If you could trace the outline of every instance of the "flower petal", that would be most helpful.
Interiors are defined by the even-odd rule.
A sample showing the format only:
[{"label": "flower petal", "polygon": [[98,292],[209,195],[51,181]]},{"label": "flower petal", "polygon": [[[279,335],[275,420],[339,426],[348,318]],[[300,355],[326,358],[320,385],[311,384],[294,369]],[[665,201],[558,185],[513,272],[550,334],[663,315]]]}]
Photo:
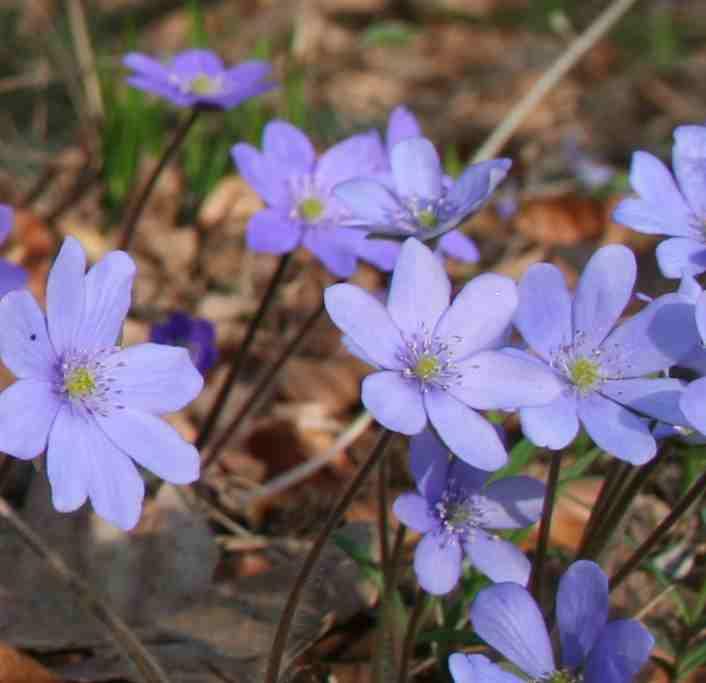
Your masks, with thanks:
[{"label": "flower petal", "polygon": [[424,393],[424,403],[430,419],[439,436],[454,454],[472,466],[489,471],[498,469],[507,463],[507,454],[504,446],[494,427],[484,418],[448,393],[440,390]]},{"label": "flower petal", "polygon": [[557,267],[543,262],[529,267],[519,284],[519,301],[514,321],[521,334],[530,347],[545,360],[549,362],[558,350],[570,344],[572,340],[572,301],[563,275]]},{"label": "flower petal", "polygon": [[442,174],[441,162],[434,146],[428,139],[421,137],[404,139],[394,146],[390,154],[390,163],[395,182],[395,188],[399,196],[408,198],[433,201],[441,197],[442,187]]},{"label": "flower petal", "polygon": [[513,581],[490,586],[479,593],[471,607],[470,614],[474,629],[485,641],[532,678],[542,678],[556,669],[550,641],[541,612],[526,589]]},{"label": "flower petal", "polygon": [[459,230],[452,230],[441,237],[439,243],[440,250],[449,257],[456,259],[462,262],[471,263],[477,262],[480,257],[478,249],[474,241]]},{"label": "flower petal", "polygon": [[577,435],[579,427],[576,402],[573,390],[567,389],[554,401],[546,405],[523,408],[519,411],[522,430],[525,436],[536,446],[549,448],[555,450],[561,449],[570,444]]},{"label": "flower petal", "polygon": [[602,345],[605,358],[601,361],[602,371],[613,377],[634,378],[669,368],[685,356],[699,343],[700,339],[695,322],[693,305],[678,294],[669,294],[660,297],[649,304],[640,312],[627,320],[612,332]]},{"label": "flower petal", "polygon": [[686,425],[686,419],[679,406],[680,400],[686,389],[686,384],[680,380],[668,378],[651,378],[649,379],[629,379],[604,382],[601,386],[600,393],[616,402],[640,413],[673,425]]},{"label": "flower petal", "polygon": [[288,212],[291,207],[293,200],[288,181],[287,168],[276,168],[254,146],[244,143],[238,143],[231,148],[231,157],[239,173],[246,181],[268,205],[279,208],[281,212]]},{"label": "flower petal", "polygon": [[257,60],[250,60],[224,70],[223,75],[224,91],[217,96],[217,100],[222,108],[233,108],[245,100],[277,88],[277,83],[269,78],[272,71],[272,66],[269,62]]},{"label": "flower petal", "polygon": [[175,55],[169,64],[170,72],[185,76],[211,75],[218,75],[222,73],[224,69],[222,61],[216,54],[209,50],[201,49],[187,49]]},{"label": "flower petal", "polygon": [[14,291],[4,296],[0,302],[0,357],[7,368],[19,378],[33,377],[51,380],[54,374],[57,358],[48,336],[46,319],[32,295],[27,291]]},{"label": "flower petal", "polygon": [[421,128],[414,114],[404,105],[400,105],[393,110],[389,116],[386,134],[387,155],[391,154],[393,147],[403,140],[414,137],[420,137],[422,134]]},{"label": "flower petal", "polygon": [[686,389],[680,401],[680,408],[690,424],[702,433],[706,434],[706,376],[688,384]]},{"label": "flower petal", "polygon": [[656,443],[649,429],[648,422],[636,416],[631,412],[610,400],[595,393],[578,399],[578,414],[589,435],[599,447],[618,458],[636,465],[641,465],[652,459],[656,453]]},{"label": "flower petal", "polygon": [[248,222],[246,233],[246,244],[249,249],[259,253],[283,254],[295,250],[299,244],[302,236],[302,229],[301,224],[286,217],[280,211],[273,209],[263,209],[254,214]]},{"label": "flower petal", "polygon": [[186,484],[195,481],[199,475],[199,455],[195,448],[181,437],[177,431],[163,420],[143,412],[125,409],[113,411],[106,416],[96,415],[96,419],[100,427],[106,435],[118,448],[159,477],[173,484]]},{"label": "flower petal", "polygon": [[458,583],[462,568],[462,549],[457,537],[453,534],[433,533],[426,533],[415,549],[414,564],[414,569],[419,583],[422,588],[433,595],[442,595],[450,592]]},{"label": "flower petal", "polygon": [[119,397],[121,404],[130,409],[156,414],[170,413],[181,409],[195,398],[200,392],[203,386],[204,379],[191,361],[188,351],[184,348],[151,343],[144,343],[129,347],[113,354],[103,361],[107,374],[114,380],[113,389],[121,390]]},{"label": "flower petal", "polygon": [[657,260],[662,274],[667,278],[679,278],[685,275],[698,275],[706,271],[706,245],[702,239],[697,239],[677,237],[660,242],[656,250]]},{"label": "flower petal", "polygon": [[447,197],[448,203],[457,208],[457,216],[454,222],[458,224],[469,214],[479,210],[490,197],[497,186],[504,180],[512,165],[511,159],[500,159],[489,160],[468,166],[450,188]]},{"label": "flower petal", "polygon": [[449,658],[449,670],[455,683],[522,683],[522,680],[512,674],[505,671],[482,655],[468,655],[460,653],[454,653]]},{"label": "flower petal", "polygon": [[161,80],[168,81],[170,73],[168,69],[160,62],[144,54],[135,52],[132,52],[125,55],[122,60],[123,65],[139,74],[143,75],[153,80]]},{"label": "flower petal", "polygon": [[361,399],[364,405],[377,421],[388,429],[408,435],[419,434],[427,424],[427,417],[419,389],[409,380],[403,377],[399,372],[386,371],[374,373],[365,378],[362,384]]},{"label": "flower petal", "polygon": [[476,277],[463,287],[439,321],[433,334],[451,344],[454,356],[458,360],[463,360],[471,354],[484,349],[497,347],[513,317],[518,303],[517,287],[510,278],[494,274],[483,274]]},{"label": "flower petal", "polygon": [[655,643],[654,639],[648,631],[638,622],[634,620],[618,620],[610,623],[604,628],[589,656],[584,671],[584,682],[589,683],[630,683],[638,672],[646,663]]},{"label": "flower petal", "polygon": [[9,292],[24,287],[28,279],[28,273],[24,268],[4,260],[0,259],[0,299]]},{"label": "flower petal", "polygon": [[60,355],[75,348],[75,336],[83,321],[85,306],[85,287],[84,282],[86,261],[85,252],[77,239],[69,236],[65,238],[60,251],[50,271],[47,284],[47,314],[49,334],[56,353]]},{"label": "flower petal", "polygon": [[85,276],[85,310],[82,322],[76,334],[75,342],[81,350],[96,351],[115,345],[131,303],[132,285],[136,270],[135,263],[124,251],[111,251],[93,266]]},{"label": "flower petal", "polygon": [[696,301],[694,311],[696,324],[702,343],[706,340],[706,292],[700,292]]},{"label": "flower petal", "polygon": [[383,271],[388,272],[393,270],[398,260],[401,248],[401,244],[396,241],[380,239],[366,239],[361,241],[357,251],[358,257]]},{"label": "flower petal", "polygon": [[112,443],[93,420],[84,420],[82,435],[86,442],[86,448],[92,456],[90,462],[92,467],[90,479],[88,483],[88,494],[96,513],[119,528],[126,531],[132,529],[139,521],[144,495],[144,483],[129,457]]},{"label": "flower petal", "polygon": [[608,578],[595,562],[582,560],[573,563],[561,578],[557,594],[556,613],[561,641],[562,664],[573,669],[582,666],[607,621],[609,605],[608,596]]},{"label": "flower petal", "polygon": [[410,438],[410,469],[415,480],[418,491],[429,503],[435,503],[440,499],[447,486],[450,463],[450,454],[447,447],[439,439],[430,428]]},{"label": "flower petal", "polygon": [[351,215],[343,220],[342,225],[382,233],[399,234],[407,231],[396,226],[396,217],[403,209],[395,195],[381,183],[375,180],[358,178],[346,181],[335,186],[332,194],[347,208]]},{"label": "flower petal", "polygon": [[360,242],[364,241],[364,236],[361,232],[345,228],[328,228],[318,229],[310,227],[303,232],[302,245],[316,256],[332,275],[342,279],[350,277],[356,270],[358,266],[357,254]]},{"label": "flower petal", "polygon": [[456,365],[461,378],[459,382],[450,386],[449,392],[468,406],[478,409],[495,409],[508,410],[535,405],[544,405],[555,400],[563,390],[565,386],[561,379],[546,365],[531,361],[517,355],[498,351],[481,351]]},{"label": "flower petal", "polygon": [[60,512],[70,512],[79,508],[85,501],[88,495],[88,487],[92,470],[91,459],[97,456],[91,449],[92,444],[86,437],[84,418],[76,415],[69,404],[63,404],[59,410],[50,431],[47,450],[47,473],[51,488],[52,502],[55,509]]},{"label": "flower petal", "polygon": [[673,163],[674,171],[681,190],[686,198],[691,209],[700,219],[706,218],[706,197],[704,197],[704,187],[706,187],[706,127],[699,125],[681,125],[674,130]]},{"label": "flower petal", "polygon": [[667,212],[647,201],[637,198],[628,198],[620,201],[614,210],[612,216],[614,222],[624,225],[644,234],[663,235],[674,235],[682,237],[695,237],[693,229],[684,217],[677,220]]},{"label": "flower petal", "polygon": [[345,283],[330,286],[323,292],[326,309],[334,324],[380,367],[390,369],[402,369],[402,363],[397,356],[404,347],[401,335],[383,304],[370,294],[359,287]]},{"label": "flower petal", "polygon": [[379,133],[375,130],[352,136],[338,143],[327,150],[318,161],[315,172],[315,185],[328,193],[338,184],[351,179],[374,174],[385,168],[386,164],[385,153]]},{"label": "flower petal", "polygon": [[392,278],[387,305],[390,316],[399,329],[406,335],[430,335],[435,329],[437,323],[449,304],[451,284],[443,266],[430,249],[414,238],[404,241]]},{"label": "flower petal", "polygon": [[438,527],[438,521],[431,512],[429,501],[421,495],[414,493],[404,493],[395,500],[393,506],[393,512],[400,521],[408,527],[420,533],[426,533],[431,531]]},{"label": "flower petal", "polygon": [[616,323],[631,297],[636,275],[636,263],[634,255],[628,248],[621,245],[608,245],[595,252],[584,269],[577,286],[573,309],[573,325],[576,348],[589,352],[595,349],[605,338]]},{"label": "flower petal", "polygon": [[490,529],[513,529],[526,527],[536,522],[542,513],[545,491],[545,486],[541,481],[527,476],[513,476],[499,479],[490,483],[478,496],[478,503],[483,512],[483,527]]},{"label": "flower petal", "polygon": [[197,98],[189,94],[182,92],[167,80],[158,80],[138,75],[126,78],[126,83],[135,88],[151,94],[163,97],[177,106],[184,107],[189,107],[193,106]]},{"label": "flower petal", "polygon": [[496,583],[505,582],[513,582],[525,587],[529,580],[532,565],[522,551],[513,544],[494,536],[478,531],[474,535],[472,540],[465,544],[465,550],[475,568]]},{"label": "flower petal", "polygon": [[21,459],[30,459],[36,457],[46,448],[49,432],[59,409],[59,402],[52,383],[30,379],[20,379],[0,393],[0,451]]},{"label": "flower petal", "polygon": [[287,169],[288,174],[298,173],[305,174],[313,171],[316,155],[315,150],[308,137],[298,128],[283,120],[273,120],[266,125],[263,134],[263,153],[269,164],[276,168]]}]

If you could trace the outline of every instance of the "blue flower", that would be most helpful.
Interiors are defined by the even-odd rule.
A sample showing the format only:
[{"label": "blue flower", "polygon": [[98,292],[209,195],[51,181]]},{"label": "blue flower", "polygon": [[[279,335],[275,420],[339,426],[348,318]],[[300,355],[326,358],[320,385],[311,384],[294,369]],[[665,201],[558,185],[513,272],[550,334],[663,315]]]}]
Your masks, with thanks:
[{"label": "blue flower", "polygon": [[[0,259],[0,297],[11,291],[25,286],[27,282],[28,276],[27,272],[22,268],[3,259]],[[0,245],[6,240],[12,228],[14,220],[14,211],[8,206],[0,204]]]},{"label": "blue flower", "polygon": [[464,555],[480,571],[496,582],[511,580],[525,585],[529,578],[530,564],[524,554],[514,545],[495,536],[489,530],[514,529],[523,528],[537,521],[541,514],[544,496],[544,485],[537,480],[523,476],[503,478],[486,485],[489,474],[454,458],[430,430],[411,438],[410,466],[417,485],[417,493],[409,492],[397,497],[393,507],[396,516],[407,526],[424,535],[415,551],[414,568],[420,585],[432,594],[445,594],[452,590],[460,578]]},{"label": "blue flower", "polygon": [[85,274],[86,256],[77,239],[67,237],[50,272],[47,287],[47,313],[45,317],[32,295],[24,289],[11,292],[0,301],[0,359],[19,379],[0,394],[0,451],[22,459],[32,459],[47,450],[47,470],[55,509],[64,512],[75,510],[89,497],[97,513],[120,528],[129,530],[138,522],[145,488],[133,460],[170,482],[180,484],[193,482],[199,475],[199,455],[172,427],[156,416],[179,410],[198,395],[204,382],[185,349],[148,343],[122,349],[115,345],[130,305],[135,266],[126,252],[111,251]]},{"label": "blue flower", "polygon": [[182,312],[174,312],[162,323],[154,323],[151,329],[150,341],[160,344],[169,344],[186,348],[189,352],[192,361],[199,371],[204,374],[215,365],[218,355],[215,336],[215,329],[212,323],[205,319],[192,317]]}]

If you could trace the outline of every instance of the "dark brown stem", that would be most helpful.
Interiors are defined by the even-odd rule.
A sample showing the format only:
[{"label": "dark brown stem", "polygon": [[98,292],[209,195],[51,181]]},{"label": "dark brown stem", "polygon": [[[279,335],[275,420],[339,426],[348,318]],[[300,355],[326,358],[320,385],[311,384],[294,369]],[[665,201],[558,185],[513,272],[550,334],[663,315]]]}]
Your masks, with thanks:
[{"label": "dark brown stem", "polygon": [[291,258],[292,251],[281,257],[277,268],[273,274],[257,311],[250,322],[244,338],[236,352],[230,358],[230,370],[219,392],[214,401],[195,442],[195,446],[199,450],[205,446],[213,430],[231,392],[239,377],[250,348],[261,323],[269,311],[276,292],[283,279]]},{"label": "dark brown stem", "polygon": [[552,517],[554,508],[559,478],[561,462],[561,455],[557,453],[552,453],[541,519],[537,544],[528,586],[537,603],[541,604],[543,573],[550,533]]},{"label": "dark brown stem", "polygon": [[423,617],[428,600],[427,594],[420,588],[416,592],[415,604],[410,616],[405,634],[403,648],[398,677],[398,683],[407,683],[409,667],[414,654],[415,645],[417,633]]},{"label": "dark brown stem", "polygon": [[201,110],[197,108],[193,108],[188,116],[175,131],[169,144],[136,200],[132,203],[127,216],[123,224],[122,233],[118,248],[127,251],[131,247],[139,220],[147,202],[163,170],[171,160],[183,142],[188,132],[196,121]]},{"label": "dark brown stem", "polygon": [[610,581],[610,590],[614,589],[645,559],[652,549],[656,546],[694,502],[702,495],[706,486],[706,472],[704,472],[675,506],[667,516],[615,574]]},{"label": "dark brown stem", "polygon": [[387,489],[388,469],[386,465],[387,461],[384,459],[380,461],[378,469],[378,528],[380,539],[380,563],[383,571],[383,575],[386,579],[389,573],[390,556],[389,533],[388,504],[388,493]]},{"label": "dark brown stem", "polygon": [[245,401],[242,407],[212,447],[208,455],[202,460],[202,469],[205,469],[213,464],[228,441],[236,435],[244,423],[246,418],[259,407],[267,395],[267,390],[291,356],[295,354],[315,325],[325,310],[323,299],[320,306],[309,316],[300,330],[284,349],[275,363],[264,375],[252,391],[250,395]]},{"label": "dark brown stem", "polygon": [[373,450],[361,467],[355,477],[350,483],[329,517],[326,523],[319,533],[313,545],[300,568],[280,618],[271,651],[265,676],[264,683],[277,683],[290,627],[304,587],[316,564],[327,540],[363,483],[384,454],[393,433],[383,429]]}]

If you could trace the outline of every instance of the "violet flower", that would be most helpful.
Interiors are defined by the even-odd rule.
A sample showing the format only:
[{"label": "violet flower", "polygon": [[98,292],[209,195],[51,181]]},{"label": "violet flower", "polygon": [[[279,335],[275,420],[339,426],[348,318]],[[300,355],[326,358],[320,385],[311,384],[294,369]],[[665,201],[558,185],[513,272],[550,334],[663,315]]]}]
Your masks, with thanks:
[{"label": "violet flower", "polygon": [[665,295],[648,304],[641,312],[616,327],[619,317],[631,298],[636,272],[635,256],[624,246],[610,245],[597,250],[586,266],[572,299],[560,270],[550,264],[537,264],[529,268],[519,285],[520,298],[515,323],[532,351],[540,358],[536,361],[553,370],[565,388],[554,402],[544,406],[521,408],[520,413],[523,432],[535,444],[555,449],[564,448],[575,438],[581,422],[596,444],[605,451],[634,464],[644,464],[656,454],[656,444],[645,416],[672,424],[684,424],[685,420],[679,409],[679,399],[685,385],[677,379],[644,377],[668,368],[692,349],[697,339],[692,305],[680,294]]},{"label": "violet flower", "polygon": [[386,428],[409,435],[421,433],[429,420],[448,449],[470,464],[485,470],[493,470],[505,465],[507,454],[495,428],[475,410],[514,409],[520,406],[545,404],[558,396],[563,386],[554,373],[531,360],[494,350],[501,345],[517,304],[516,285],[510,278],[494,274],[481,274],[465,286],[450,305],[451,283],[441,263],[428,248],[415,239],[408,239],[403,245],[393,276],[386,306],[360,287],[347,284],[333,285],[325,290],[325,305],[332,320],[345,334],[344,340],[351,352],[377,368],[362,384],[362,401],[371,414]]},{"label": "violet flower", "polygon": [[335,188],[335,194],[350,210],[353,215],[345,224],[350,227],[367,231],[374,235],[400,238],[415,237],[421,241],[435,240],[457,227],[486,203],[497,186],[506,177],[512,162],[508,159],[496,159],[470,165],[450,187],[446,185],[439,156],[433,144],[425,137],[404,138],[393,146],[389,155],[393,185],[374,178],[359,178],[343,182]]},{"label": "violet flower", "polygon": [[269,206],[253,215],[248,224],[246,236],[247,246],[254,251],[282,254],[303,246],[313,253],[335,277],[346,278],[355,273],[359,257],[383,270],[392,270],[399,252],[399,244],[391,241],[366,239],[365,233],[340,226],[349,213],[332,192],[334,186],[347,179],[379,171],[384,163],[384,152],[378,133],[373,131],[353,136],[335,145],[318,158],[312,144],[305,134],[288,122],[276,120],[267,124],[263,134],[263,152],[243,142],[232,147],[232,157],[240,173]]},{"label": "violet flower", "polygon": [[640,232],[672,236],[657,247],[657,259],[661,270],[665,277],[678,278],[684,275],[696,275],[706,271],[706,126],[696,125],[686,125],[675,128],[672,161],[676,181],[665,165],[658,158],[644,151],[638,151],[633,154],[630,176],[631,185],[639,197],[625,199],[620,202],[613,213],[614,220]]},{"label": "violet flower", "polygon": [[177,54],[168,63],[163,63],[145,54],[134,52],[124,55],[123,65],[135,72],[127,78],[127,82],[134,87],[166,99],[180,107],[194,107],[224,109],[236,107],[245,100],[273,89],[277,85],[270,80],[271,66],[268,62],[254,60],[244,62],[234,67],[226,68],[220,58],[210,50],[190,49]]},{"label": "violet flower", "polygon": [[[706,434],[706,377],[701,377],[688,385],[680,401],[680,407],[689,424],[694,427],[702,434]],[[702,349],[706,342],[706,292],[701,292],[694,306],[695,320],[701,340]]]},{"label": "violet flower", "polygon": [[[500,583],[481,590],[469,611],[475,632],[534,681],[551,683],[629,683],[645,664],[654,645],[654,638],[638,621],[629,619],[608,622],[608,579],[598,565],[589,561],[579,561],[572,564],[560,580],[556,603],[556,616],[561,646],[561,666],[557,667],[549,635],[540,610],[527,590],[515,582]],[[522,683],[522,679],[506,672],[486,660],[482,661],[456,653],[450,657],[450,667],[455,683],[473,683],[478,680],[499,683]],[[488,674],[481,678],[470,677],[477,672]]]},{"label": "violet flower", "polygon": [[531,567],[526,557],[515,545],[492,534],[488,530],[519,529],[534,523],[541,515],[545,487],[540,481],[526,476],[509,477],[486,484],[489,474],[451,456],[446,448],[430,430],[411,438],[410,463],[418,493],[409,492],[397,497],[393,508],[396,515],[405,525],[424,535],[415,552],[414,567],[420,586],[432,594],[444,594],[454,589],[460,577],[464,555],[481,572],[494,581],[514,581],[523,585],[527,583]]},{"label": "violet flower", "polygon": [[171,483],[183,484],[195,481],[199,472],[199,457],[195,448],[157,415],[178,411],[197,396],[204,382],[185,349],[147,343],[120,350],[115,344],[129,308],[135,265],[126,252],[111,251],[85,274],[86,257],[78,240],[68,236],[48,276],[46,318],[30,293],[24,289],[8,293],[0,302],[0,359],[19,379],[0,394],[0,451],[28,460],[47,450],[47,470],[55,509],[64,512],[76,510],[89,497],[97,513],[123,530],[132,528],[139,518],[145,487],[132,459]]},{"label": "violet flower", "polygon": [[[25,269],[0,258],[0,297],[11,291],[25,286],[28,279],[28,275]],[[0,204],[0,244],[2,244],[7,238],[12,229],[14,220],[14,211],[8,206]]]},{"label": "violet flower", "polygon": [[[422,137],[421,127],[413,113],[404,106],[399,106],[390,113],[385,139],[388,161],[395,145],[404,140],[416,137]],[[475,262],[479,260],[479,251],[474,241],[459,230],[452,230],[440,237],[437,250],[450,257],[463,262]],[[389,163],[384,176],[378,175],[377,180],[385,179],[388,187],[394,191],[394,179]],[[444,188],[448,191],[454,184],[453,178],[443,175]]]},{"label": "violet flower", "polygon": [[182,312],[173,312],[164,322],[152,324],[150,341],[160,344],[167,344],[186,348],[189,352],[192,361],[199,371],[204,374],[215,365],[218,355],[216,343],[215,328],[210,321],[202,318],[192,317]]}]

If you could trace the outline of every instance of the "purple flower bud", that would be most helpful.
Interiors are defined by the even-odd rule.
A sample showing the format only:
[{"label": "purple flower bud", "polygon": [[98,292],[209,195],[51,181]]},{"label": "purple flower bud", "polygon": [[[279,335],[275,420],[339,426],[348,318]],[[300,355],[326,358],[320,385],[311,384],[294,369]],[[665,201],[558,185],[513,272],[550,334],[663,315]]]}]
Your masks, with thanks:
[{"label": "purple flower bud", "polygon": [[157,343],[183,347],[188,350],[192,361],[199,371],[204,374],[215,365],[218,355],[215,336],[215,329],[212,323],[205,319],[192,317],[182,312],[174,312],[162,323],[154,323],[151,330],[150,341]]}]

